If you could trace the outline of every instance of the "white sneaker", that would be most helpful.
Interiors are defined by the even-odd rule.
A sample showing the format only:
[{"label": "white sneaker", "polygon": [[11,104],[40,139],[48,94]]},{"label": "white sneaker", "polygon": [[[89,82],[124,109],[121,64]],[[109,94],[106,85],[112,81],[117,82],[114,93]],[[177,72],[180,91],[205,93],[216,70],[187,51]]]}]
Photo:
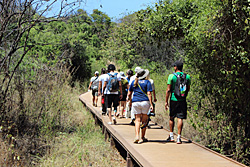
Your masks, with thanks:
[{"label": "white sneaker", "polygon": [[115,117],[113,117],[113,121],[115,125],[117,123]]},{"label": "white sneaker", "polygon": [[108,122],[109,125],[112,125],[112,122]]}]

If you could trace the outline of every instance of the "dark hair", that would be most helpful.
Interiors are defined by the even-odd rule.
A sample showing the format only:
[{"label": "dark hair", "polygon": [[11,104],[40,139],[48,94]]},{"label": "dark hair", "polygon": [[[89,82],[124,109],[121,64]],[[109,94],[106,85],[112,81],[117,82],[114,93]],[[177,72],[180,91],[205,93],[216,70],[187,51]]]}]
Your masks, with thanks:
[{"label": "dark hair", "polygon": [[106,69],[104,68],[101,69],[101,74],[106,74]]},{"label": "dark hair", "polygon": [[116,65],[110,64],[108,66],[108,70],[110,71],[114,71],[116,69],[115,66]]},{"label": "dark hair", "polygon": [[179,61],[176,61],[174,64],[174,66],[176,66],[178,70],[182,71],[183,67],[183,62]]},{"label": "dark hair", "polygon": [[127,73],[127,75],[133,76],[133,71],[132,70],[128,70]]}]

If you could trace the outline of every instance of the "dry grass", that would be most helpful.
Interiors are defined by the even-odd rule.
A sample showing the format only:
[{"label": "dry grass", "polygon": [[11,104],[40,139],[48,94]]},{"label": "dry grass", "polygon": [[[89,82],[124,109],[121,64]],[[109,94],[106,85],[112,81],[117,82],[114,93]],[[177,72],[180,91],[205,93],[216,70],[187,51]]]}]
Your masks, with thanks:
[{"label": "dry grass", "polygon": [[124,160],[115,149],[110,148],[109,143],[105,142],[100,128],[94,125],[94,120],[90,114],[84,110],[82,105],[79,101],[79,95],[84,91],[80,89],[79,84],[75,83],[75,88],[69,87],[70,74],[65,71],[53,69],[55,70],[38,70],[36,75],[32,77],[33,81],[24,86],[22,82],[13,82],[11,94],[6,104],[6,109],[10,110],[1,118],[5,118],[0,126],[4,141],[0,141],[0,166],[90,166],[124,166]]},{"label": "dry grass", "polygon": [[119,154],[117,150],[113,148],[111,148],[109,143],[104,141],[104,137],[99,126],[95,126],[93,117],[89,112],[84,109],[78,98],[79,93],[75,90],[72,90],[72,92],[67,94],[70,99],[72,108],[69,112],[69,116],[71,121],[72,126],[76,127],[76,131],[70,134],[66,133],[59,133],[57,138],[51,143],[52,147],[50,151],[46,156],[40,160],[40,166],[101,166],[116,166],[120,167],[122,166],[126,166],[125,161]]}]

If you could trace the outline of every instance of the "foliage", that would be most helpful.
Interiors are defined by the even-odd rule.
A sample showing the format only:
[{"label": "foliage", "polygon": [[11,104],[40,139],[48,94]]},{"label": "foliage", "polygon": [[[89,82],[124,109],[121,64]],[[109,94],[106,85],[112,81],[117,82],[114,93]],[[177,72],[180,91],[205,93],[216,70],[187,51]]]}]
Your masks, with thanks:
[{"label": "foliage", "polygon": [[188,65],[188,69],[192,70],[193,76],[192,94],[189,100],[192,105],[190,124],[203,136],[204,144],[211,148],[236,159],[246,164],[249,164],[249,153],[248,148],[250,139],[249,124],[249,97],[245,95],[249,93],[250,88],[249,81],[249,51],[249,2],[233,0],[225,1],[199,1],[191,0],[187,1],[179,0],[174,1],[164,1],[156,4],[154,8],[149,8],[137,17],[145,21],[141,27],[141,34],[150,33],[151,36],[160,41],[167,39],[171,41],[176,40],[180,42],[183,52],[178,52]]}]

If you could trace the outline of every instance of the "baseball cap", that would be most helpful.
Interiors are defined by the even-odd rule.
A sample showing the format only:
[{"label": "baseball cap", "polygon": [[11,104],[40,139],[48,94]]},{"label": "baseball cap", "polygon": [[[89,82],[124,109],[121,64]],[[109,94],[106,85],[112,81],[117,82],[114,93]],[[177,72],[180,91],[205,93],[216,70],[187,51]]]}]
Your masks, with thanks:
[{"label": "baseball cap", "polygon": [[95,71],[95,74],[99,74],[99,72],[97,71]]},{"label": "baseball cap", "polygon": [[123,73],[121,70],[120,75],[123,77],[125,77],[124,71]]}]

